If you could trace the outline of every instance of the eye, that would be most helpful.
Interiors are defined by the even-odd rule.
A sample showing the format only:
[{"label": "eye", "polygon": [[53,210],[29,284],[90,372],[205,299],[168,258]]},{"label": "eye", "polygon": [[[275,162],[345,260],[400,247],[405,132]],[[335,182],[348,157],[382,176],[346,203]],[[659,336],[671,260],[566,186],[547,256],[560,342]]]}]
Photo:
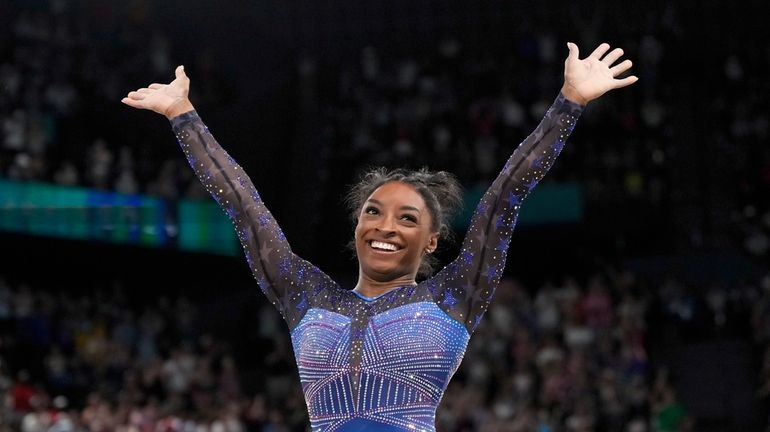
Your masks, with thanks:
[{"label": "eye", "polygon": [[364,210],[364,214],[375,215],[379,214],[379,210],[377,207],[371,206],[367,206]]},{"label": "eye", "polygon": [[401,216],[401,219],[414,223],[418,222],[417,221],[417,217],[413,215],[409,214],[405,214]]}]

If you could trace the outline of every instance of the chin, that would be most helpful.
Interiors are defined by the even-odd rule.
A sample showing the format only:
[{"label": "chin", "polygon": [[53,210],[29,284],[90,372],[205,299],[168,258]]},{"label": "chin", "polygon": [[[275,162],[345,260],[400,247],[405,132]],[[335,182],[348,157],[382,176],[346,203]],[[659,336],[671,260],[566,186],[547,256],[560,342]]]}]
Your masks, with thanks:
[{"label": "chin", "polygon": [[361,271],[370,279],[380,282],[386,282],[391,281],[405,277],[409,273],[404,270],[393,266],[379,265],[371,265],[362,267]]},{"label": "chin", "polygon": [[392,268],[374,267],[370,266],[363,272],[372,279],[379,281],[386,281],[396,279],[398,274],[396,270]]}]

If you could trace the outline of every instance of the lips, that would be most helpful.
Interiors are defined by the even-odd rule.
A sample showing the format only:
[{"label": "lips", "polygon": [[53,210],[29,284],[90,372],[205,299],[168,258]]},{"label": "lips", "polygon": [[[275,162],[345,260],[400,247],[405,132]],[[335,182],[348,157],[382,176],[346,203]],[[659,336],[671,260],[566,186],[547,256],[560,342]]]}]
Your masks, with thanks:
[{"label": "lips", "polygon": [[368,243],[372,249],[379,251],[386,252],[395,252],[403,248],[395,243],[386,242],[375,240],[370,240]]}]

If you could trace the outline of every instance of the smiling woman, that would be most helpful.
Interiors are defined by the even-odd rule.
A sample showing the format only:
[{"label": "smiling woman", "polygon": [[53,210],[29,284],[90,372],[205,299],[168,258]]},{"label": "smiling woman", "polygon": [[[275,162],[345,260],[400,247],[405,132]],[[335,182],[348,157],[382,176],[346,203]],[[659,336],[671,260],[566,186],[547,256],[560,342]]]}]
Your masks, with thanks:
[{"label": "smiling woman", "polygon": [[[462,202],[461,187],[453,175],[444,171],[432,172],[425,168],[415,171],[400,169],[390,171],[381,167],[366,172],[350,190],[346,199],[352,222],[359,226],[364,214],[372,212],[381,213],[382,209],[377,207],[383,205],[372,195],[387,183],[397,183],[410,186],[417,195],[413,204],[404,203],[404,207],[411,207],[413,212],[396,213],[396,217],[407,220],[412,219],[415,224],[436,234],[437,239],[444,241],[450,237],[449,220],[459,208]],[[432,254],[438,246],[434,245],[426,248],[418,262],[417,277],[426,277],[432,274],[438,262]],[[355,237],[349,244],[360,258]],[[401,196],[397,194],[397,198],[406,198]]]},{"label": "smiling woman", "polygon": [[420,193],[412,186],[406,183],[393,181],[384,184],[376,189],[368,199],[362,208],[355,231],[355,243],[359,266],[359,281],[354,291],[366,296],[375,296],[402,285],[414,284],[423,256],[431,253],[438,246],[438,233],[432,221],[438,217],[433,217]]},{"label": "smiling woman", "polygon": [[247,175],[214,139],[188,100],[189,80],[180,66],[176,71],[176,79],[167,85],[154,84],[130,93],[122,101],[132,107],[149,109],[168,117],[181,146],[197,176],[234,223],[248,263],[262,291],[281,312],[289,327],[313,431],[435,431],[435,411],[446,387],[462,359],[470,336],[486,311],[503,271],[508,247],[522,201],[544,176],[562,149],[585,104],[609,90],[634,83],[636,77],[614,78],[632,66],[628,60],[615,64],[624,51],[603,44],[581,61],[576,44],[568,44],[569,54],[565,62],[565,79],[562,90],[537,128],[514,151],[476,209],[458,257],[433,276],[417,284],[416,275],[427,270],[426,261],[446,232],[447,214],[458,203],[459,189],[454,179],[445,173],[374,170],[348,196],[356,222],[354,243],[359,263],[359,279],[355,288],[342,287],[316,267],[296,256]]}]

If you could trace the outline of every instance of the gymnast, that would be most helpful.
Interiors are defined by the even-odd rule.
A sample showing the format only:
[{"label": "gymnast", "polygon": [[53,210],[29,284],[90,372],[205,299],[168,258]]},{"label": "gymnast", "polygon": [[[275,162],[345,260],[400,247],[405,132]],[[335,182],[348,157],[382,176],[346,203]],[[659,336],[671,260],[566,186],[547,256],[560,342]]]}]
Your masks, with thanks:
[{"label": "gymnast", "polygon": [[619,61],[624,52],[603,42],[585,59],[580,59],[578,46],[569,42],[562,89],[536,129],[516,148],[476,208],[458,256],[439,271],[432,274],[433,253],[448,231],[448,216],[460,204],[460,184],[447,172],[374,169],[363,176],[347,195],[356,224],[353,236],[359,270],[358,281],[354,287],[341,286],[313,265],[295,254],[246,173],[218,144],[188,99],[190,81],[181,65],[175,69],[175,79],[168,84],[153,84],[129,93],[121,102],[135,108],[146,109],[166,116],[192,169],[233,223],[249,266],[260,288],[287,322],[313,431],[435,431],[436,409],[453,373],[458,369],[471,336],[489,305],[504,268],[509,243],[522,202],[552,166],[587,103],[612,90],[636,83],[636,76],[618,77],[631,68],[631,60]]}]

